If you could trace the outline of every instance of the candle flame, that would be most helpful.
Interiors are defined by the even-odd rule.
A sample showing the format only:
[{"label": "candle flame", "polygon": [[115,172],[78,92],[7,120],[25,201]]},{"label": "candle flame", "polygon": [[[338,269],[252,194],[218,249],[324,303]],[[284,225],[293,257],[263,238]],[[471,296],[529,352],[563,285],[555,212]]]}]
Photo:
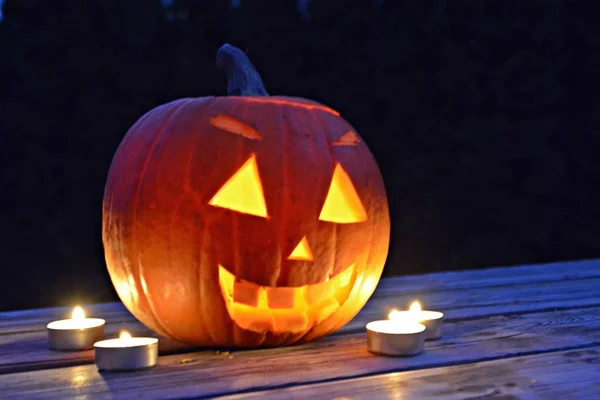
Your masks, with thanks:
[{"label": "candle flame", "polygon": [[420,301],[415,301],[410,305],[409,310],[411,312],[420,312],[422,309],[421,304],[418,302]]},{"label": "candle flame", "polygon": [[393,309],[388,315],[388,319],[395,321],[399,321],[399,320],[403,319],[402,313],[399,311],[395,309]]},{"label": "candle flame", "polygon": [[85,315],[84,311],[80,306],[76,306],[73,311],[72,314],[72,319],[77,320],[81,320],[85,319]]},{"label": "candle flame", "polygon": [[132,338],[131,334],[124,330],[120,332],[120,334],[119,338],[125,340],[130,339]]}]

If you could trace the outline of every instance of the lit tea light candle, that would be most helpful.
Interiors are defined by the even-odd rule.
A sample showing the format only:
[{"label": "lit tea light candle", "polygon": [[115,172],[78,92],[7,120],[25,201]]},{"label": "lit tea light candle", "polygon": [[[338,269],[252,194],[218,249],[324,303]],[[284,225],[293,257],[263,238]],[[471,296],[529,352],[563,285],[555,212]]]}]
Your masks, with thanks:
[{"label": "lit tea light candle", "polygon": [[49,349],[61,351],[68,351],[87,350],[93,348],[94,343],[104,338],[104,334],[105,320],[98,318],[86,318],[84,311],[81,307],[77,306],[73,311],[70,319],[59,320],[50,322],[47,326]]},{"label": "lit tea light candle", "polygon": [[443,313],[436,311],[422,310],[421,304],[417,301],[414,301],[410,306],[408,311],[394,311],[396,317],[401,318],[408,318],[422,324],[426,327],[425,336],[425,340],[433,339],[437,339],[442,335],[443,323]]},{"label": "lit tea light candle", "polygon": [[95,350],[95,361],[97,366],[100,371],[128,371],[151,368],[156,366],[158,358],[158,339],[146,337],[132,337],[127,331],[121,331],[119,338],[103,340],[94,344]]},{"label": "lit tea light candle", "polygon": [[387,320],[372,321],[366,325],[367,335],[367,346],[370,351],[377,354],[396,356],[406,356],[415,355],[420,353],[424,350],[425,331],[426,327],[412,319],[406,318],[397,314],[397,310],[393,310],[388,316]]}]

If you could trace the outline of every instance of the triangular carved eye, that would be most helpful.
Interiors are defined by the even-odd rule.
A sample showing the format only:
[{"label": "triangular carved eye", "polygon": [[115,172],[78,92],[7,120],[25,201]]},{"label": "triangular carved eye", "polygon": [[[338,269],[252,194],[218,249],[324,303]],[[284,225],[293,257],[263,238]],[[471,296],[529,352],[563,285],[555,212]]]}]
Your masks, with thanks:
[{"label": "triangular carved eye", "polygon": [[262,186],[259,174],[255,155],[253,155],[244,164],[219,190],[209,202],[210,205],[225,208],[247,214],[268,218],[267,210]]},{"label": "triangular carved eye", "polygon": [[330,187],[322,210],[319,217],[320,220],[324,221],[340,223],[352,223],[361,222],[367,220],[367,214],[349,176],[338,162],[335,168]]},{"label": "triangular carved eye", "polygon": [[288,257],[289,260],[298,260],[313,261],[314,257],[306,236],[304,236]]}]

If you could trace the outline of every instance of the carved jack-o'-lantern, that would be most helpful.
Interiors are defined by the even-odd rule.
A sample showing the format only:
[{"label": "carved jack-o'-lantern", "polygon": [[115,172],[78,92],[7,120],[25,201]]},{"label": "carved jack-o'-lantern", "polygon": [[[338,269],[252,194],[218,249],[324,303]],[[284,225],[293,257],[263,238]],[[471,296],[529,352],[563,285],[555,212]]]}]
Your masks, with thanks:
[{"label": "carved jack-o'-lantern", "polygon": [[376,162],[358,134],[335,110],[305,99],[267,95],[258,74],[241,50],[226,44],[217,53],[217,64],[226,71],[229,81],[228,96],[180,99],[155,108],[140,118],[125,136],[113,159],[108,176],[103,205],[103,239],[109,274],[124,305],[146,326],[176,340],[206,346],[273,346],[311,340],[335,331],[348,322],[363,306],[379,282],[389,245],[389,212],[384,186]]}]

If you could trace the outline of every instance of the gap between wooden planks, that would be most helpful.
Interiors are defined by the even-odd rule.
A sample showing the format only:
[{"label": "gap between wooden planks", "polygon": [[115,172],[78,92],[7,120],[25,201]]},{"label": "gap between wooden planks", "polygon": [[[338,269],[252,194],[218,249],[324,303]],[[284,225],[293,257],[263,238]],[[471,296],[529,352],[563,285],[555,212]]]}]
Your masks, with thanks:
[{"label": "gap between wooden planks", "polygon": [[515,400],[519,399],[570,400],[597,400],[600,396],[600,347],[592,347],[585,349],[563,351],[538,355],[496,360],[471,364],[395,373],[291,387],[219,397],[223,400],[260,399],[296,399],[327,400],[337,399],[354,400],[388,399],[451,400],[480,399],[494,399]]},{"label": "gap between wooden planks", "polygon": [[[331,336],[319,341],[294,347],[216,354],[212,352],[199,352],[161,357],[157,368],[143,372],[119,374],[100,374],[94,365],[88,365],[0,375],[0,382],[3,398],[53,399],[81,396],[107,396],[113,398],[167,399],[172,398],[206,398],[338,381],[342,385],[346,380],[419,369],[426,369],[484,362],[568,350],[581,350],[600,345],[600,307],[587,309],[537,313],[477,319],[448,324],[442,340],[427,343],[425,352],[415,357],[405,358],[380,357],[370,354],[366,349],[364,333]],[[497,376],[498,382],[507,383],[513,382],[514,376]]]},{"label": "gap between wooden planks", "polygon": [[[381,280],[372,298],[384,297],[401,293],[407,295],[415,295],[432,294],[438,292],[460,291],[488,287],[498,287],[532,283],[540,285],[572,280],[600,278],[600,259],[560,262],[520,266],[487,268],[477,270],[455,271],[387,278]],[[73,307],[52,307],[50,308],[0,312],[0,335],[28,331],[43,330],[49,321],[69,317]],[[135,319],[126,309],[122,303],[104,303],[93,305],[84,305],[88,315],[106,319],[107,323],[135,321]]]},{"label": "gap between wooden planks", "polygon": [[[535,311],[589,307],[600,307],[600,279],[588,279],[560,281],[548,284],[540,283],[531,283],[498,287],[491,290],[483,288],[445,292],[435,292],[418,297],[427,304],[432,304],[446,313],[447,320],[463,320],[500,315],[525,313]],[[0,335],[0,374],[14,372],[93,363],[93,351],[66,353],[48,351],[46,329],[37,331]],[[355,318],[336,334],[344,334],[352,332],[364,332],[364,326],[368,321],[386,317],[387,312],[394,307],[402,307],[415,297],[411,295],[393,296],[390,290],[382,297],[375,296]],[[109,320],[107,324],[107,337],[115,337],[120,329],[126,329],[136,335],[154,335],[134,319],[114,324]],[[160,350],[162,355],[188,351],[191,347],[161,337]],[[110,309],[104,307],[103,311],[109,313]]]}]

